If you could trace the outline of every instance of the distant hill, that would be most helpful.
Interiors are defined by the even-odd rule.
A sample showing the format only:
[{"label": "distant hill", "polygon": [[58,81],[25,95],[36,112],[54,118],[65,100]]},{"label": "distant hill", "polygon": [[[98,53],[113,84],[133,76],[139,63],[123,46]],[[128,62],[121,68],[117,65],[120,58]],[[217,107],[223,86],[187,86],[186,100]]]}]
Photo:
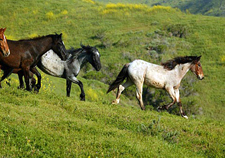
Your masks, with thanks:
[{"label": "distant hill", "polygon": [[200,14],[212,16],[225,16],[225,1],[223,0],[166,0],[168,1],[164,0],[94,0],[97,1],[107,3],[132,3],[145,4],[149,6],[159,5],[166,6],[170,6],[176,8],[178,8],[183,11],[188,11],[193,14]]}]

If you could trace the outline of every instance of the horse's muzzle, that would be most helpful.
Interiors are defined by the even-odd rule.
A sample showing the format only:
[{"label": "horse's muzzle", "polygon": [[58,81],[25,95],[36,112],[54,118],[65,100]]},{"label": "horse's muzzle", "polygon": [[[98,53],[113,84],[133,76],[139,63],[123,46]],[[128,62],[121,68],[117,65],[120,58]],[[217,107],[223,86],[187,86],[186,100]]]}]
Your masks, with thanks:
[{"label": "horse's muzzle", "polygon": [[10,54],[10,50],[6,51],[3,51],[3,55],[4,57],[8,57]]},{"label": "horse's muzzle", "polygon": [[101,67],[101,63],[99,61],[98,64],[95,65],[95,67],[96,71],[100,71]]},{"label": "horse's muzzle", "polygon": [[198,76],[196,77],[200,80],[203,80],[204,78],[204,76],[200,75],[202,76]]}]

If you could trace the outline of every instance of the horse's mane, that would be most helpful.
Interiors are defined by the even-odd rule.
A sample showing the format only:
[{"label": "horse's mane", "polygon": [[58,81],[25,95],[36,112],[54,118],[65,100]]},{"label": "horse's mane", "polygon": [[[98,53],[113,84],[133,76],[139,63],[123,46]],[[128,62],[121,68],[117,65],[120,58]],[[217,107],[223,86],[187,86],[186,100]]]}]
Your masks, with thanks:
[{"label": "horse's mane", "polygon": [[75,59],[79,57],[78,56],[82,53],[83,48],[74,49],[73,47],[69,49],[69,51],[68,49],[66,54],[67,56],[67,61],[71,62]]},{"label": "horse's mane", "polygon": [[198,57],[196,56],[186,56],[182,57],[177,57],[167,61],[163,63],[161,63],[161,64],[165,69],[170,70],[174,69],[176,66],[176,65],[181,64],[183,64],[195,61],[195,59],[196,61]]},{"label": "horse's mane", "polygon": [[47,37],[52,37],[52,38],[56,35],[54,34],[48,34],[50,35],[40,36],[39,36],[31,38],[21,39],[17,41],[23,41],[36,40]]},{"label": "horse's mane", "polygon": [[73,56],[79,54],[80,54],[81,50],[84,50],[81,48],[76,49],[72,47],[68,50],[67,49],[67,53],[72,55]]},{"label": "horse's mane", "polygon": [[73,47],[68,50],[67,51],[67,59],[70,63],[71,62],[75,59],[77,59],[79,55],[84,51],[82,50],[86,50],[86,51],[91,49],[96,47],[92,47],[88,45],[89,46],[82,46],[82,48],[74,49]]}]

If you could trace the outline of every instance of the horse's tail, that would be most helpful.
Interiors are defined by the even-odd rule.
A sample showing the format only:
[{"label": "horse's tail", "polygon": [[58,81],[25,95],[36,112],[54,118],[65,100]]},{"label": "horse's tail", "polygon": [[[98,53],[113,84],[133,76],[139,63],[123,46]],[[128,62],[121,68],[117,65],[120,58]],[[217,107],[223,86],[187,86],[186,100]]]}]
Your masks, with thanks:
[{"label": "horse's tail", "polygon": [[118,87],[124,80],[128,75],[128,71],[129,63],[127,65],[126,63],[118,75],[115,81],[110,85],[108,90],[107,93],[108,93]]}]

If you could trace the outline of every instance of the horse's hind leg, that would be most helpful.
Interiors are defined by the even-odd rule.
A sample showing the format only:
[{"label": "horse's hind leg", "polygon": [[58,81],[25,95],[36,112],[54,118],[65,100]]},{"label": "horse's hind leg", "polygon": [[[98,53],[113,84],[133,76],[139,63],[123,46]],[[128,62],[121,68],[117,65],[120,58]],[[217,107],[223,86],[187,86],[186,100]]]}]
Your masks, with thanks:
[{"label": "horse's hind leg", "polygon": [[143,103],[142,95],[143,87],[143,83],[137,83],[136,86],[136,96],[139,102],[139,104],[142,110],[145,110],[145,107]]},{"label": "horse's hind leg", "polygon": [[116,98],[113,102],[112,100],[112,104],[118,104],[120,100],[120,96],[121,94],[124,90],[126,88],[134,84],[133,83],[129,78],[128,78],[126,82],[124,84],[120,85],[119,86],[117,91]]}]

